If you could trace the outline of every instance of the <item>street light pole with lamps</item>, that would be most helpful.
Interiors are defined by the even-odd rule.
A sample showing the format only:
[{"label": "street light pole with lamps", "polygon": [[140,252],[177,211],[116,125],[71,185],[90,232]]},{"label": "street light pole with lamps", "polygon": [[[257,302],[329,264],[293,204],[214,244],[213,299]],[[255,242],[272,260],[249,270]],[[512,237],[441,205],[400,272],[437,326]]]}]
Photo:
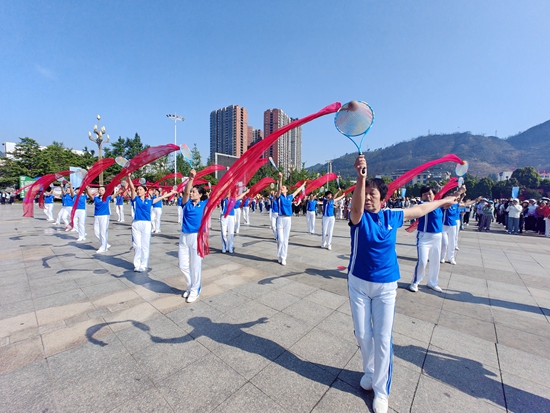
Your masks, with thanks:
[{"label": "street light pole with lamps", "polygon": [[[174,120],[174,144],[177,145],[176,133],[176,129],[177,121],[184,121],[184,117],[174,114],[167,114],[166,116],[169,118]],[[174,174],[178,173],[177,172],[177,155],[178,154],[174,153]],[[175,178],[175,184],[177,184],[177,178],[175,175],[174,180]]]},{"label": "street light pole with lamps", "polygon": [[[103,143],[108,143],[110,139],[109,135],[106,135],[105,140],[103,137],[106,131],[105,126],[99,128],[100,118],[101,120],[99,113],[97,116],[98,124],[94,126],[94,131],[95,137],[93,137],[91,132],[88,132],[89,139],[95,142],[98,146],[98,160],[100,161],[102,158],[102,147]],[[101,187],[103,184],[103,170],[99,177],[99,183]]]}]

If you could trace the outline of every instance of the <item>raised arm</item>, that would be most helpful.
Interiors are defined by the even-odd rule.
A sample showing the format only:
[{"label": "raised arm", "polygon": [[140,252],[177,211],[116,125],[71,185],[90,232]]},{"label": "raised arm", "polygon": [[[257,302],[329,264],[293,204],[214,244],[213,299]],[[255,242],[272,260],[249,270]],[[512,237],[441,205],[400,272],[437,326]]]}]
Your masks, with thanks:
[{"label": "raised arm", "polygon": [[302,188],[306,186],[306,185],[305,181],[300,187],[296,189],[292,195],[293,198],[295,198],[302,189]]},{"label": "raised arm", "polygon": [[367,163],[364,155],[359,155],[356,160],[354,164],[354,168],[356,172],[357,178],[357,183],[351,201],[350,220],[353,226],[359,223],[361,219],[364,212],[365,198],[366,181],[367,171]]},{"label": "raised arm", "polygon": [[456,196],[452,195],[439,200],[437,200],[430,202],[424,203],[416,206],[412,208],[408,208],[404,210],[404,220],[406,221],[419,218],[440,207],[449,207],[456,202]]},{"label": "raised arm", "polygon": [[134,184],[131,178],[131,174],[128,174],[127,177],[127,181],[130,188],[130,195],[132,200],[137,196]]},{"label": "raised arm", "polygon": [[189,198],[190,192],[193,186],[194,179],[196,175],[196,171],[193,169],[191,169],[188,176],[188,180],[184,189],[182,197],[182,205],[186,203],[187,202]]},{"label": "raised arm", "polygon": [[279,172],[278,185],[278,189],[276,195],[275,195],[277,198],[280,197],[281,193],[282,185],[282,172]]}]

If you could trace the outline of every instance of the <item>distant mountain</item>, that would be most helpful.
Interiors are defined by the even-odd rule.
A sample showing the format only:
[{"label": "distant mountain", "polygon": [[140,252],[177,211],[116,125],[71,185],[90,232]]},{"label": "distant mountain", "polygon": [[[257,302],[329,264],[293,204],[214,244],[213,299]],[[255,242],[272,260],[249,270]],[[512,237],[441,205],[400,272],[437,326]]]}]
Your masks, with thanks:
[{"label": "distant mountain", "polygon": [[[550,120],[504,140],[493,136],[474,135],[468,132],[421,136],[412,140],[398,143],[382,149],[364,152],[368,163],[369,175],[390,174],[398,170],[409,170],[421,164],[452,153],[469,162],[469,173],[481,177],[496,174],[502,171],[512,171],[520,167],[531,166],[538,170],[550,170]],[[340,174],[344,177],[354,177],[353,164],[357,153],[348,153],[332,161],[332,171]],[[309,170],[326,173],[328,164],[318,164],[308,168]],[[449,165],[448,170],[453,171],[455,166]]]}]

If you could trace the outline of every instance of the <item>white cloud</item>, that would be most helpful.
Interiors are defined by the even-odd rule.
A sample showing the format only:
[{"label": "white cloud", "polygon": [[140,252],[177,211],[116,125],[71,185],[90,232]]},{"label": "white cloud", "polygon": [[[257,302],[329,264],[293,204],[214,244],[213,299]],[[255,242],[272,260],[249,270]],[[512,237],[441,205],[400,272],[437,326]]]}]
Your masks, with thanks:
[{"label": "white cloud", "polygon": [[43,67],[37,64],[36,66],[35,64],[35,68],[39,74],[48,79],[54,79],[56,78],[55,73],[51,69]]}]

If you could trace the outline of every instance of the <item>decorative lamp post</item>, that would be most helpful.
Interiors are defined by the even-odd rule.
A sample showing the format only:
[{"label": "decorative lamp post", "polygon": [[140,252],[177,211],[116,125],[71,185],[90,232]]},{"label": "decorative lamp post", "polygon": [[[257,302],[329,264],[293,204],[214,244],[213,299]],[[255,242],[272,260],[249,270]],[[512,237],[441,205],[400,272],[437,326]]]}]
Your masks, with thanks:
[{"label": "decorative lamp post", "polygon": [[[184,117],[174,114],[167,114],[166,116],[169,118],[174,120],[174,144],[177,145],[176,132],[176,125],[178,120],[180,121],[184,121]],[[177,172],[177,156],[175,152],[174,154],[174,174],[178,173]],[[178,177],[174,176],[175,184],[177,184],[177,178]]]},{"label": "decorative lamp post", "polygon": [[[95,138],[90,131],[88,133],[89,139],[95,142],[98,146],[98,160],[102,160],[102,147],[103,143],[108,143],[110,139],[109,135],[104,136],[106,131],[105,126],[99,128],[100,118],[101,120],[99,113],[97,116],[98,124],[94,126],[94,130]],[[99,183],[101,187],[103,184],[103,173],[102,171],[99,177]]]}]

